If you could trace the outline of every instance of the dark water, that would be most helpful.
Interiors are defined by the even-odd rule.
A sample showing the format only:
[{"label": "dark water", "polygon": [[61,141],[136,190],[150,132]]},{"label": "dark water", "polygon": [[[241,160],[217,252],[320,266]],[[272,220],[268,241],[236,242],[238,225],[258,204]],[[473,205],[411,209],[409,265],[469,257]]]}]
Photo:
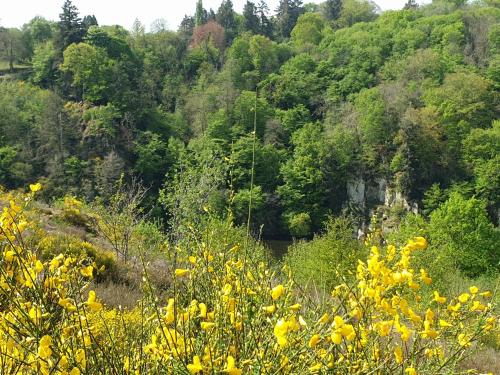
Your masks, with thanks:
[{"label": "dark water", "polygon": [[279,259],[283,257],[286,253],[290,245],[293,244],[293,240],[275,240],[267,239],[269,240],[264,239],[263,241],[265,245],[266,246],[270,249],[274,257]]}]

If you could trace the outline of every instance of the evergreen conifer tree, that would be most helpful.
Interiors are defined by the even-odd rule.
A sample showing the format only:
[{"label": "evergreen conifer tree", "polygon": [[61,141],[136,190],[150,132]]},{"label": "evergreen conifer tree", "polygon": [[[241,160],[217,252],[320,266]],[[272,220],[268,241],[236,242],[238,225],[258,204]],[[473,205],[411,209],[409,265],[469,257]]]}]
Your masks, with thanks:
[{"label": "evergreen conifer tree", "polygon": [[61,51],[62,51],[68,46],[73,43],[78,43],[82,41],[85,31],[76,6],[72,4],[71,0],[65,0],[60,16],[60,20],[58,24],[59,30],[59,36],[58,45]]}]

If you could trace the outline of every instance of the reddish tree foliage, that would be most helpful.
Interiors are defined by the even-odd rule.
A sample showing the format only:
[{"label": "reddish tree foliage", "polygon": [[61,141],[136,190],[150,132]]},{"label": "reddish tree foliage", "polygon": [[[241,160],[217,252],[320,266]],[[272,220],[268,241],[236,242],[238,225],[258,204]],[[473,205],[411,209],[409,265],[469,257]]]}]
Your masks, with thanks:
[{"label": "reddish tree foliage", "polygon": [[193,48],[197,47],[204,42],[212,42],[213,46],[222,51],[225,46],[225,31],[223,27],[218,23],[213,21],[208,22],[199,26],[194,29],[190,46]]}]

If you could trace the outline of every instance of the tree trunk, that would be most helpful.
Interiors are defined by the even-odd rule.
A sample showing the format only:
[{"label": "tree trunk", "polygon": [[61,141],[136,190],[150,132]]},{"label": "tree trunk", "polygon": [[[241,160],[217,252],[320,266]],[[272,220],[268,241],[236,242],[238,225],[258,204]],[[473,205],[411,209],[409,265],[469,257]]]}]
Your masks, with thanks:
[{"label": "tree trunk", "polygon": [[10,46],[9,63],[9,69],[10,73],[13,73],[14,71],[14,64],[13,47],[13,41],[11,38],[10,42]]}]

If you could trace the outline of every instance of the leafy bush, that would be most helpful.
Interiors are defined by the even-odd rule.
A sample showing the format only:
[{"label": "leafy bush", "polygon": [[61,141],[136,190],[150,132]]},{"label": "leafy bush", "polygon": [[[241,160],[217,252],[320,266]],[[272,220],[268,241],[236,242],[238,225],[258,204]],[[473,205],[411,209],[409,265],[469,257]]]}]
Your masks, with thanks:
[{"label": "leafy bush", "polygon": [[488,271],[498,271],[500,264],[500,232],[494,228],[487,218],[486,203],[475,198],[466,199],[456,192],[451,194],[449,199],[431,214],[429,229],[430,238],[433,245],[444,253],[469,277],[476,277]]},{"label": "leafy bush", "polygon": [[364,259],[365,253],[359,243],[353,236],[353,231],[351,222],[345,218],[330,218],[325,227],[324,233],[316,236],[313,240],[307,242],[303,241],[294,243],[289,249],[284,262],[290,267],[296,281],[301,285],[306,285],[311,283],[315,286],[325,290],[329,290],[336,285],[343,282],[345,277],[349,277],[348,272],[356,267],[358,259]]},{"label": "leafy bush", "polygon": [[86,228],[92,229],[91,219],[83,210],[84,206],[84,202],[80,200],[73,196],[68,195],[63,198],[62,203],[62,218],[69,223],[78,226]]}]

